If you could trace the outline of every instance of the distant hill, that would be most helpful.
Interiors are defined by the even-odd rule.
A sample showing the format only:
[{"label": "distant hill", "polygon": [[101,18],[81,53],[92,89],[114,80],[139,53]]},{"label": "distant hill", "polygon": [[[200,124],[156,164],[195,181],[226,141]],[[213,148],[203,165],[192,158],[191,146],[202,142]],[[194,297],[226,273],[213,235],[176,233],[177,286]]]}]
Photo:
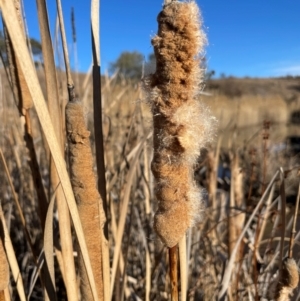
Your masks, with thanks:
[{"label": "distant hill", "polygon": [[289,104],[293,102],[300,102],[300,76],[296,77],[291,77],[287,77],[279,78],[240,78],[230,77],[219,79],[214,79],[207,81],[205,91],[209,91],[214,94],[224,95],[228,97],[254,96],[279,96]]}]

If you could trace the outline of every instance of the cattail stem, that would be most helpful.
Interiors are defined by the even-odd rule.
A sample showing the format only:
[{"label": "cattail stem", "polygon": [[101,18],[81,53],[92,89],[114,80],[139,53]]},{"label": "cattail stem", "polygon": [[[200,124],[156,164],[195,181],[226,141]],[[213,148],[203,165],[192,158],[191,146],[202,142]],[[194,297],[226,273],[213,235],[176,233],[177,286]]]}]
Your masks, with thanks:
[{"label": "cattail stem", "polygon": [[168,249],[169,251],[169,272],[170,276],[171,292],[171,300],[174,301],[178,301],[178,269],[177,271],[178,263],[178,245],[175,245],[175,246]]}]

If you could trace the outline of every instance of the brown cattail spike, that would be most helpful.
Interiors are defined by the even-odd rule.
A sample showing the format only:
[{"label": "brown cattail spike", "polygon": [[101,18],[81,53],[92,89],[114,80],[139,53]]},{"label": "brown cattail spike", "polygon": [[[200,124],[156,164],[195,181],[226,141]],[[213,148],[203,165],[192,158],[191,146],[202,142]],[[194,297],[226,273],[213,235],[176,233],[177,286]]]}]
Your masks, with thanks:
[{"label": "brown cattail spike", "polygon": [[4,237],[1,221],[0,219],[0,293],[8,286],[9,282],[9,267],[5,251],[4,244]]},{"label": "brown cattail spike", "polygon": [[[89,139],[90,133],[86,128],[83,111],[83,107],[79,101],[69,102],[66,108],[66,118],[69,148],[69,154],[71,181],[81,220],[86,241],[98,292],[99,300],[103,300],[102,264],[101,253],[102,255],[101,243],[103,227],[105,222],[105,217],[102,206],[102,202],[97,188],[95,176],[93,170],[93,159]],[[82,256],[79,256],[79,265],[81,281],[82,300],[93,300],[92,293],[90,288]]]},{"label": "brown cattail spike", "polygon": [[199,16],[199,10],[195,2],[179,2],[175,1],[165,5],[162,11],[158,16],[158,22],[159,26],[158,33],[152,40],[156,58],[156,71],[146,84],[146,88],[151,89],[149,101],[152,107],[154,130],[154,155],[151,167],[156,181],[155,193],[159,203],[154,222],[154,228],[161,239],[169,247],[173,247],[179,241],[186,231],[195,221],[202,207],[201,192],[194,182],[193,177],[193,167],[199,155],[199,151],[212,136],[210,132],[212,128],[211,123],[213,119],[206,108],[196,100],[204,72],[200,68],[200,59],[199,55],[203,50],[206,40],[205,35],[201,29],[201,24]]}]

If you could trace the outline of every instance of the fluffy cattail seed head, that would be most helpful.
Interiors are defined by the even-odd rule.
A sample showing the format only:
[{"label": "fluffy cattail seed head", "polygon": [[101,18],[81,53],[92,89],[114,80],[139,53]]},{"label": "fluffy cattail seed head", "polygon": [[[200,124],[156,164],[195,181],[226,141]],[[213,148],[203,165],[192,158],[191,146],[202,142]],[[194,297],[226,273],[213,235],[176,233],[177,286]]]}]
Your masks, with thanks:
[{"label": "fluffy cattail seed head", "polygon": [[164,6],[157,19],[159,26],[158,33],[152,40],[156,58],[156,72],[145,83],[150,91],[149,96],[153,114],[154,136],[153,140],[154,146],[154,155],[151,167],[156,181],[155,195],[158,201],[158,208],[154,220],[154,227],[157,233],[164,243],[169,247],[176,245],[186,231],[197,219],[202,208],[201,191],[193,181],[193,168],[200,151],[211,138],[214,120],[207,109],[196,99],[203,76],[203,71],[200,67],[200,55],[206,42],[206,38],[201,28],[201,21],[198,7],[194,1],[186,2],[179,2],[175,1]]},{"label": "fluffy cattail seed head", "polygon": [[275,300],[278,301],[283,301],[290,300],[289,297],[292,293],[294,289],[298,286],[299,280],[299,272],[298,267],[294,259],[292,258],[285,258],[283,261],[282,273],[276,288],[275,296]]}]

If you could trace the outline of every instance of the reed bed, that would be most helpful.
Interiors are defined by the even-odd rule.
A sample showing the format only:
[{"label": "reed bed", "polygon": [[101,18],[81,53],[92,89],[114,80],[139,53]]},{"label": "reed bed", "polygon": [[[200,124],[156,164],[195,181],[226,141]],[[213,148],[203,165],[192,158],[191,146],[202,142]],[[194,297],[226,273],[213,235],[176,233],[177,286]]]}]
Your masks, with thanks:
[{"label": "reed bed", "polygon": [[[156,73],[143,81],[148,90],[129,80],[100,74],[99,38],[97,34],[99,2],[92,0],[93,56],[93,70],[87,75],[71,73],[66,58],[65,73],[57,70],[54,64],[44,2],[38,2],[45,68],[42,72],[34,69],[17,15],[18,1],[0,0],[0,5],[8,35],[8,50],[17,58],[9,63],[11,68],[1,66],[0,125],[0,300],[177,300],[298,300],[299,234],[298,204],[299,200],[299,155],[291,146],[279,144],[275,134],[273,117],[263,123],[258,118],[255,130],[248,137],[242,134],[239,116],[230,123],[221,121],[219,130],[212,131],[214,120],[205,108],[199,94],[201,75],[196,57],[205,40],[194,32],[200,28],[198,10],[194,1],[167,3],[159,17],[160,27],[158,34],[153,40],[158,61]],[[178,54],[178,59],[165,65],[164,47],[177,51],[170,43],[160,44],[162,39],[173,36],[174,27],[186,37],[197,39],[189,62]],[[187,17],[188,4],[193,6],[192,15],[197,26],[189,25],[190,18],[181,24],[176,14],[182,10]],[[174,208],[173,189],[178,197],[176,219],[166,217]],[[174,83],[185,81],[186,87],[170,86],[167,79]],[[181,74],[182,78],[176,78],[181,67],[192,75]],[[185,61],[189,68],[183,68],[178,61]],[[213,103],[212,112],[218,114],[219,108],[215,109]],[[56,78],[60,78],[60,85],[56,85]],[[245,103],[241,96],[241,107]]]}]

